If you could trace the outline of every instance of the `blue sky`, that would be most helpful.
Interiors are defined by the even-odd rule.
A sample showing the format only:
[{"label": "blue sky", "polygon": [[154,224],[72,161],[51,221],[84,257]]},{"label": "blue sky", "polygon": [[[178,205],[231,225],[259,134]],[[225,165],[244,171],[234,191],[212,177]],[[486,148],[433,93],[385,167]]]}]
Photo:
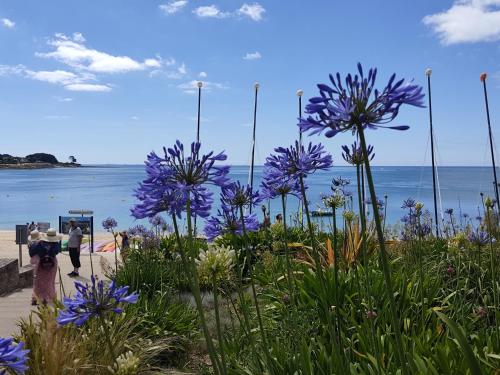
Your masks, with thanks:
[{"label": "blue sky", "polygon": [[[53,153],[62,160],[73,154],[83,163],[141,163],[148,152],[172,144],[176,138],[188,143],[195,138],[197,96],[192,92],[197,80],[204,81],[202,104],[202,141],[205,148],[227,151],[230,163],[243,164],[249,162],[254,82],[260,82],[257,137],[257,163],[262,163],[275,146],[290,144],[296,138],[297,89],[304,89],[304,100],[316,94],[316,84],[327,81],[329,73],[339,71],[344,74],[355,70],[356,62],[379,68],[379,85],[383,86],[391,72],[425,85],[424,68],[432,67],[434,121],[438,146],[438,161],[443,165],[488,165],[487,132],[480,73],[487,72],[492,123],[495,130],[500,124],[500,0],[449,0],[297,1],[178,0],[36,1],[1,0],[0,8],[0,152],[21,155],[43,151]],[[373,130],[367,137],[376,149],[375,163],[381,165],[421,165],[429,163],[427,109],[404,108],[396,122],[412,126],[407,132]],[[353,139],[346,134],[330,139],[312,137],[313,142],[324,142],[338,164],[343,164],[339,147]]]}]

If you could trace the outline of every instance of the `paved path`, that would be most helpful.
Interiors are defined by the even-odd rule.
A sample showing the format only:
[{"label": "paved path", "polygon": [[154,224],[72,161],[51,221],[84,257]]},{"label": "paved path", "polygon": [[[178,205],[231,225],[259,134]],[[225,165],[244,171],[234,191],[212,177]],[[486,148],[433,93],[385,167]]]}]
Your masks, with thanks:
[{"label": "paved path", "polygon": [[[7,337],[18,331],[17,323],[19,319],[28,317],[31,310],[37,308],[30,305],[31,300],[32,288],[25,288],[0,298],[0,337]],[[63,253],[58,255],[58,261],[61,272],[62,284],[67,295],[75,292],[74,283],[75,279],[84,283],[90,281],[91,270],[89,254],[82,254],[81,259],[82,267],[80,270],[80,278],[72,279],[66,275],[73,269],[68,253]],[[0,231],[0,257],[13,258],[18,258],[18,248],[14,241],[15,233],[10,234]],[[104,275],[102,270],[101,263],[107,263],[114,266],[114,253],[100,253],[92,255],[92,261],[95,274],[102,278]],[[56,278],[56,289],[60,298],[60,290],[59,275]],[[23,264],[29,264],[29,259],[26,248],[23,260]]]}]

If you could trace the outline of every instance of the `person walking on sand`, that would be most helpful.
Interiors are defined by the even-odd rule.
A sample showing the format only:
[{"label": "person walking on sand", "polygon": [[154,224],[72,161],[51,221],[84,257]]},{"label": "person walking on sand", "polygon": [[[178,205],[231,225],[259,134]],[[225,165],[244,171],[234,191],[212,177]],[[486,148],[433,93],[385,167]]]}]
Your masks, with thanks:
[{"label": "person walking on sand", "polygon": [[[39,231],[35,230],[32,230],[28,239],[28,247],[30,258],[30,263],[33,267],[33,280],[37,279],[36,278],[36,271],[39,261],[39,256],[36,252],[35,248],[36,249],[41,239]],[[32,300],[31,304],[36,306],[37,302],[36,297],[34,291],[32,294]]]},{"label": "person walking on sand", "polygon": [[72,218],[69,221],[70,227],[69,232],[68,249],[72,265],[73,265],[74,269],[72,272],[68,273],[68,276],[73,277],[79,277],[79,268],[81,267],[80,258],[80,249],[82,241],[83,235],[82,231],[77,224],[76,219]]},{"label": "person walking on sand", "polygon": [[41,301],[44,305],[55,300],[57,296],[55,286],[55,281],[57,273],[57,255],[61,250],[60,242],[62,238],[54,228],[49,228],[46,234],[42,236],[40,241],[33,241],[30,250],[30,257],[38,257],[35,269],[35,276],[34,280],[32,306]]}]

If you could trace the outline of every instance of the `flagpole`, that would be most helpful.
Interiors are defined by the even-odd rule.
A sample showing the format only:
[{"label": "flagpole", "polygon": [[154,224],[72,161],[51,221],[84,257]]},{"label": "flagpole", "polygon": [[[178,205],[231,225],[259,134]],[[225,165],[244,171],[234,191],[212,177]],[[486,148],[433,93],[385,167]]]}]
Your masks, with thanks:
[{"label": "flagpole", "polygon": [[196,139],[199,144],[200,141],[200,134],[201,106],[201,89],[203,85],[203,83],[202,81],[198,81],[197,83],[198,91],[198,101],[197,120],[197,137]]},{"label": "flagpole", "polygon": [[434,207],[435,225],[436,237],[440,238],[439,237],[439,227],[438,214],[437,201],[436,178],[436,170],[435,159],[434,140],[433,125],[432,110],[431,87],[431,81],[432,69],[426,68],[425,75],[427,76],[428,92],[429,114],[431,145],[432,170],[433,188],[433,195]]},{"label": "flagpole", "polygon": [[500,213],[500,206],[498,185],[495,160],[494,153],[493,139],[491,125],[489,110],[486,82],[487,74],[483,72],[480,76],[480,79],[483,84],[486,111],[489,136],[490,147],[492,163],[494,180],[495,190],[495,194],[498,212]]},{"label": "flagpole", "polygon": [[[255,151],[256,137],[256,126],[257,106],[258,92],[260,85],[256,82],[254,85],[255,94],[254,101],[254,106],[253,127],[252,148],[251,162],[250,175],[250,187],[253,192],[254,170]],[[252,208],[250,205],[250,213],[252,212]]]}]

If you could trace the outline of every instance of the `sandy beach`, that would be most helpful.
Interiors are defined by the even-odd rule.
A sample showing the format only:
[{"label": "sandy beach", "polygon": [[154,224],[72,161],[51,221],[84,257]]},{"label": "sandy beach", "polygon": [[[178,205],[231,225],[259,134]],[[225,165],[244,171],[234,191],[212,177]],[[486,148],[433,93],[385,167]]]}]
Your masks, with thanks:
[{"label": "sandy beach", "polygon": [[[0,337],[12,335],[17,329],[16,325],[20,318],[27,317],[33,307],[30,305],[32,288],[26,288],[15,292],[0,298]],[[58,263],[61,273],[62,285],[67,295],[75,292],[73,281],[90,282],[91,270],[89,253],[82,253],[81,258],[82,266],[80,270],[80,277],[72,279],[66,275],[73,269],[68,253],[64,252],[58,255]],[[15,231],[0,230],[0,258],[13,258],[18,259],[19,255],[19,247],[15,243]],[[114,253],[93,253],[92,260],[95,274],[100,277],[104,277],[101,264],[107,262],[112,266],[114,262]],[[95,242],[113,240],[112,234],[104,232],[100,232],[95,235]],[[23,265],[29,264],[29,259],[27,246],[23,244]],[[56,289],[59,295],[62,290],[58,275],[56,282]]]}]

